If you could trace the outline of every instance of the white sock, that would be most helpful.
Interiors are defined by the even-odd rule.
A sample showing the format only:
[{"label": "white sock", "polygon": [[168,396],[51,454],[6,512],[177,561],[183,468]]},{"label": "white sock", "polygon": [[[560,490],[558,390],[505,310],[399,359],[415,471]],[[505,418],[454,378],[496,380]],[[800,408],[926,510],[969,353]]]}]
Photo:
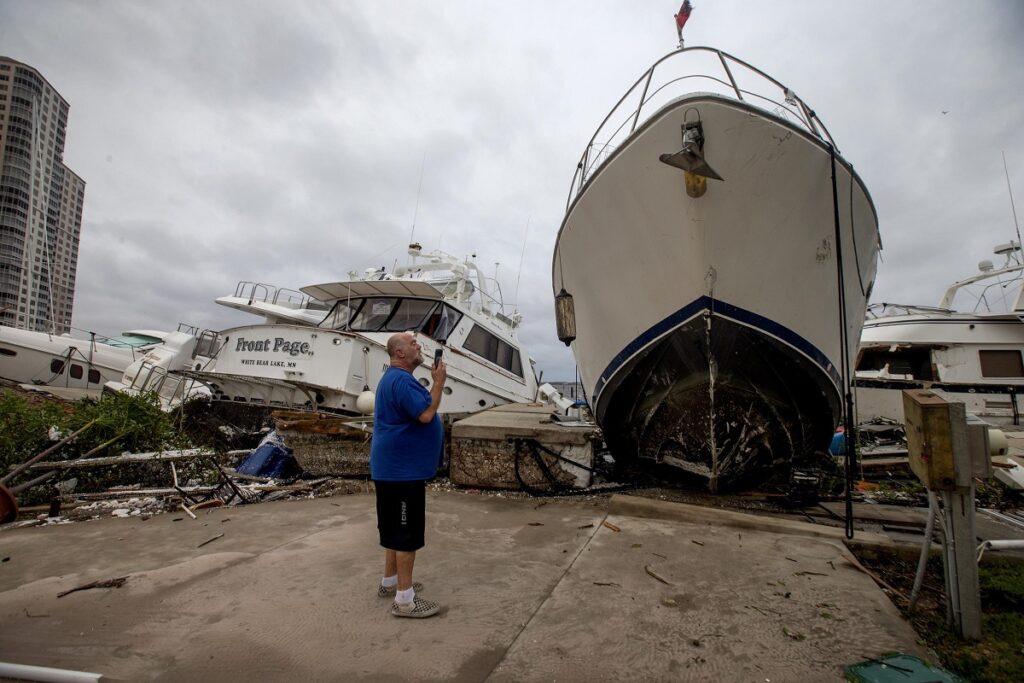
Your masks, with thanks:
[{"label": "white sock", "polygon": [[396,602],[406,604],[414,602],[415,596],[415,589],[411,587],[406,590],[397,590],[395,600]]},{"label": "white sock", "polygon": [[381,585],[387,588],[393,587],[397,586],[398,580],[398,575],[396,574],[392,576],[386,576],[382,578]]}]

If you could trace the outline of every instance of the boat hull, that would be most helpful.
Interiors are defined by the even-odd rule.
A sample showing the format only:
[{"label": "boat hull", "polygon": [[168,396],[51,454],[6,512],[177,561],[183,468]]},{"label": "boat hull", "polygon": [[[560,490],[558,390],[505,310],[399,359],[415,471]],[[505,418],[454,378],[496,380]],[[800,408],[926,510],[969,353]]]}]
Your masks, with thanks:
[{"label": "boat hull", "polygon": [[[612,450],[618,458],[648,457],[703,474],[712,488],[754,482],[808,454],[824,453],[841,414],[843,363],[840,280],[845,290],[846,336],[854,346],[859,336],[879,249],[875,211],[861,181],[841,157],[835,157],[837,207],[833,205],[832,160],[828,147],[815,137],[755,107],[713,94],[694,94],[670,103],[634,132],[587,181],[569,209],[558,237],[553,266],[553,288],[573,294],[577,336],[572,345],[583,383]],[[694,198],[686,193],[682,171],[659,161],[659,156],[679,150],[683,124],[698,117],[704,129],[706,161],[725,181],[708,180],[706,195]],[[842,238],[842,269],[835,234],[837,208]]]},{"label": "boat hull", "polygon": [[601,394],[610,397],[602,401],[597,414],[613,452],[675,466],[705,478],[712,491],[754,484],[765,471],[787,466],[793,455],[812,452],[830,439],[840,406],[833,379],[809,356],[795,351],[788,343],[758,325],[778,330],[749,312],[741,312],[721,302],[703,299],[694,315],[632,357]]}]

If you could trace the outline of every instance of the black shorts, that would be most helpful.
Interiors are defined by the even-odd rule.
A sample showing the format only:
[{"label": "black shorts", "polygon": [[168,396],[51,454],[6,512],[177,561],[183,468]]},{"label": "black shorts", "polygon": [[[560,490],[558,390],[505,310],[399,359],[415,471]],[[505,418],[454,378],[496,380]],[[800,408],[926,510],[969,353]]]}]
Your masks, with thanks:
[{"label": "black shorts", "polygon": [[425,481],[375,481],[377,515],[380,545],[386,549],[407,552],[414,552],[424,546],[425,513]]}]

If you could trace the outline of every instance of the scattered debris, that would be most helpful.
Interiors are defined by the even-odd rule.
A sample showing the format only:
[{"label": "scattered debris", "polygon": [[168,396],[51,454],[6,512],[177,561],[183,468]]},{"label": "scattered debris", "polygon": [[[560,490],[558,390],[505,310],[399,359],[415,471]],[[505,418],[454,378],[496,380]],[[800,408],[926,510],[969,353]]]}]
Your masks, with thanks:
[{"label": "scattered debris", "polygon": [[192,519],[197,519],[196,515],[183,503],[180,504],[181,509],[185,511]]},{"label": "scattered debris", "polygon": [[606,520],[602,521],[602,525],[614,532],[620,532],[621,530],[619,527],[611,523]]},{"label": "scattered debris", "polygon": [[56,596],[59,598],[74,592],[98,588],[120,588],[127,580],[128,576],[124,576],[100,581],[96,581],[76,587],[60,593]]},{"label": "scattered debris", "polygon": [[692,540],[691,538],[691,543],[701,546],[702,546],[706,545],[702,542],[697,540]]},{"label": "scattered debris", "polygon": [[595,524],[591,523],[589,524],[583,525],[578,527],[578,529],[582,529],[593,528]]},{"label": "scattered debris", "polygon": [[787,627],[783,626],[782,630],[785,635],[790,638],[796,641],[802,641],[806,639],[806,636],[802,633],[789,631]]},{"label": "scattered debris", "polygon": [[651,554],[662,559],[668,559],[667,556],[657,553],[653,552]]},{"label": "scattered debris", "polygon": [[646,573],[653,578],[662,583],[666,585],[672,585],[671,583],[656,573],[651,569],[649,565],[645,565],[644,568]]},{"label": "scattered debris", "polygon": [[621,587],[621,585],[617,583],[613,582],[593,582],[593,585],[600,586],[608,586]]},{"label": "scattered debris", "polygon": [[540,522],[532,522],[528,523],[528,526],[544,526],[544,524]]},{"label": "scattered debris", "polygon": [[205,541],[197,546],[197,548],[201,548],[210,543],[224,536],[224,533],[221,533]]},{"label": "scattered debris", "polygon": [[811,571],[800,571],[793,574],[799,576],[827,576],[827,574]]},{"label": "scattered debris", "polygon": [[29,612],[27,608],[23,610],[26,617],[33,618],[45,618],[51,616],[48,614],[33,614]]}]

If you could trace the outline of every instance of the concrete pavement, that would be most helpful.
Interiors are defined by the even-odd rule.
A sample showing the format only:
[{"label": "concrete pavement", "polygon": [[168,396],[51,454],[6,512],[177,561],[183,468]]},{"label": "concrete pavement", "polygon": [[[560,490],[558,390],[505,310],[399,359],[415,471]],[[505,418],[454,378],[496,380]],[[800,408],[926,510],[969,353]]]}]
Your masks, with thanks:
[{"label": "concrete pavement", "polygon": [[[395,619],[375,591],[382,567],[372,495],[359,494],[202,511],[196,521],[172,512],[146,520],[110,518],[81,523],[0,531],[0,596],[0,661],[99,672],[106,679],[132,681],[251,680],[354,681],[573,681],[578,680],[841,681],[843,666],[893,650],[922,654],[913,632],[870,578],[853,567],[836,535],[799,523],[761,527],[748,516],[618,496],[611,499],[514,499],[457,492],[428,493],[427,547],[417,556],[416,579],[426,584],[423,595],[446,606],[441,615],[427,620]],[[58,593],[89,582],[127,576],[123,587],[85,590],[57,598]]]}]

